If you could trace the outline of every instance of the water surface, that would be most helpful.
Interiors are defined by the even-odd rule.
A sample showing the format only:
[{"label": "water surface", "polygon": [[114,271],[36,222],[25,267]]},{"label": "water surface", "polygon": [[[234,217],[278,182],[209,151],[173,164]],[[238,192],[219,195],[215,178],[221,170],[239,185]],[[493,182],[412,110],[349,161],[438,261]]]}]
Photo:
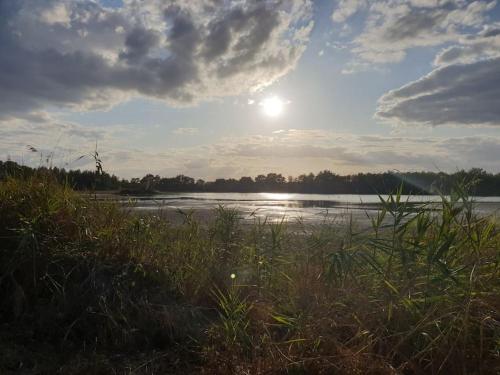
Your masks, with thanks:
[{"label": "water surface", "polygon": [[[243,219],[253,219],[253,217],[267,217],[272,220],[279,220],[284,217],[287,221],[296,220],[302,220],[306,222],[319,222],[329,218],[344,218],[351,215],[357,220],[366,220],[368,215],[374,214],[380,207],[380,198],[376,195],[336,194],[307,194],[285,193],[165,193],[152,196],[138,196],[131,198],[133,202],[132,209],[137,210],[178,210],[211,211],[219,205],[238,209],[241,213]],[[497,214],[500,210],[500,197],[474,197],[477,212],[481,214]],[[419,196],[402,196],[402,199],[416,205],[423,204],[430,208],[437,207],[434,203],[441,202],[441,197],[434,195]],[[127,202],[129,198],[119,197],[118,201]]]}]

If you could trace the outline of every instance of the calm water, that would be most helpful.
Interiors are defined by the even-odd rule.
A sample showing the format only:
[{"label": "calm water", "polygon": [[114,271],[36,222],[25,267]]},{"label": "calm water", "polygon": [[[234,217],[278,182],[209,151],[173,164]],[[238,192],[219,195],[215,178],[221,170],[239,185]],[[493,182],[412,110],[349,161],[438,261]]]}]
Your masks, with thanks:
[{"label": "calm water", "polygon": [[[351,215],[357,220],[366,220],[368,214],[375,213],[379,208],[379,197],[375,195],[358,195],[346,194],[336,195],[312,194],[263,193],[168,193],[154,196],[134,197],[133,210],[144,210],[173,209],[204,211],[208,212],[220,205],[238,209],[244,219],[252,219],[252,215],[260,217],[266,217],[276,220],[284,217],[288,220],[295,220],[300,219],[306,222],[319,222],[325,219],[325,216],[331,218],[344,218]],[[486,214],[498,215],[500,211],[500,197],[475,197],[477,213]],[[440,196],[410,196],[409,201],[413,203],[431,203],[440,201]],[[128,199],[119,198],[123,203]],[[404,201],[409,197],[403,196]]]}]

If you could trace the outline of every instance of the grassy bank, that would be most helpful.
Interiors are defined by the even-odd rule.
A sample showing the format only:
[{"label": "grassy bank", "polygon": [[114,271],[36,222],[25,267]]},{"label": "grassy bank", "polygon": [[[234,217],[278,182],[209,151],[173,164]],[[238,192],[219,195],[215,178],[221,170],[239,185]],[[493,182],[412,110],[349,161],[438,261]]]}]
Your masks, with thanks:
[{"label": "grassy bank", "polygon": [[477,217],[467,196],[459,191],[443,202],[439,214],[423,209],[409,217],[397,194],[388,200],[368,231],[357,231],[355,225],[339,229],[326,224],[290,231],[284,223],[267,223],[257,219],[252,227],[241,228],[237,212],[219,207],[214,221],[207,227],[186,214],[182,225],[171,225],[158,214],[141,217],[127,213],[115,204],[91,200],[53,181],[50,176],[38,175],[25,180],[7,179],[0,184],[0,374],[81,374],[230,373],[253,374],[265,373],[414,374],[493,374],[500,370],[500,234],[492,219]]}]

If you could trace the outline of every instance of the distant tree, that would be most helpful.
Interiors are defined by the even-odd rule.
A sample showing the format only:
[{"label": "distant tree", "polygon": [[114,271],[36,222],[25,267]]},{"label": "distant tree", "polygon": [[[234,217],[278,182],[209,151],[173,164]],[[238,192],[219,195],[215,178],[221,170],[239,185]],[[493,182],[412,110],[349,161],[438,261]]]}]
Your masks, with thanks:
[{"label": "distant tree", "polygon": [[491,174],[480,168],[473,168],[469,170],[460,170],[451,174],[440,172],[407,172],[361,173],[343,176],[338,175],[328,170],[320,171],[316,176],[312,173],[299,175],[298,177],[289,176],[287,179],[278,173],[259,174],[254,180],[250,177],[242,177],[237,180],[233,178],[228,179],[220,178],[213,181],[198,180],[181,174],[174,177],[160,177],[159,175],[147,174],[143,178],[120,179],[103,171],[73,170],[48,166],[32,168],[8,160],[0,162],[0,179],[4,179],[10,176],[26,178],[36,173],[50,173],[61,182],[70,184],[74,189],[81,190],[95,189],[100,190],[113,190],[124,189],[157,191],[197,191],[230,192],[250,192],[265,191],[274,192],[328,193],[339,194],[346,193],[367,194],[392,192],[402,185],[404,193],[422,194],[449,193],[453,185],[459,182],[467,182],[471,184],[473,194],[480,195],[500,195],[500,174]]}]

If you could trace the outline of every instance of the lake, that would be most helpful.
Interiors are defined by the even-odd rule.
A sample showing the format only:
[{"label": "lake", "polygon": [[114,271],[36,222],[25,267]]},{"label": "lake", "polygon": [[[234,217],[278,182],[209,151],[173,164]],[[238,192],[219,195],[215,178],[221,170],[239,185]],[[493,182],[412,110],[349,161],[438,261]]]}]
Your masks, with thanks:
[{"label": "lake", "polygon": [[[218,205],[238,209],[243,219],[250,220],[254,217],[267,218],[271,220],[280,220],[284,217],[288,221],[300,220],[310,223],[317,223],[327,219],[340,219],[352,216],[356,221],[365,221],[368,215],[373,214],[380,208],[378,195],[332,194],[306,194],[284,193],[165,193],[152,196],[136,196],[132,198],[132,210],[148,211],[153,212],[154,210],[173,211],[181,210],[186,211],[193,210],[203,217],[210,214]],[[500,209],[500,197],[476,197],[476,211],[483,215],[491,214],[496,215]],[[416,204],[423,203],[440,203],[440,197],[435,195],[427,196],[403,196],[402,199]],[[123,204],[128,203],[130,198],[114,197]]]}]

